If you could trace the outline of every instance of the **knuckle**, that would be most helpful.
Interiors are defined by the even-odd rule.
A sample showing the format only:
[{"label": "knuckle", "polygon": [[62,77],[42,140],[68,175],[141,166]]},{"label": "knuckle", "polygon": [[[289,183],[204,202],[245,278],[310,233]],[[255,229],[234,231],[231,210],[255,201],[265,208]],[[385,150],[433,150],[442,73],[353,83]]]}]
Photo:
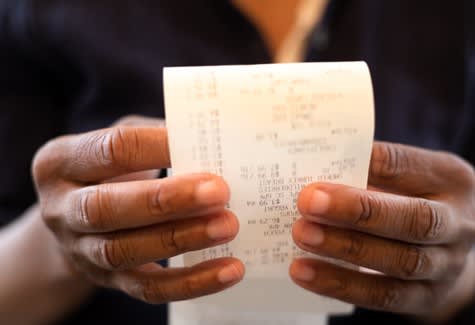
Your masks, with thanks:
[{"label": "knuckle", "polygon": [[155,188],[148,192],[148,207],[149,211],[152,215],[169,216],[177,216],[180,211],[185,211],[191,209],[196,209],[197,205],[196,192],[196,187],[198,185],[194,182],[189,182],[175,186],[165,182],[160,182],[158,185],[158,190]]},{"label": "knuckle", "polygon": [[76,238],[75,240],[71,241],[69,245],[66,247],[68,256],[67,257],[69,262],[71,262],[71,267],[75,270],[83,274],[96,283],[101,279],[106,279],[109,271],[103,268],[100,264],[98,259],[100,254],[97,250],[99,249],[99,243],[95,243],[90,245],[84,246],[84,238]]},{"label": "knuckle", "polygon": [[104,240],[101,248],[103,259],[107,268],[114,270],[122,269],[133,264],[135,260],[134,255],[131,251],[130,244],[126,241],[119,238],[111,238],[107,240]]},{"label": "knuckle", "polygon": [[181,295],[180,299],[186,299],[184,300],[190,299],[194,297],[199,293],[203,283],[201,279],[195,276],[191,276],[184,279],[183,280],[181,284]]},{"label": "knuckle", "polygon": [[47,227],[54,233],[58,233],[63,223],[63,218],[60,212],[56,210],[56,204],[50,201],[47,195],[40,198],[39,208],[39,212],[42,220]]},{"label": "knuckle", "polygon": [[33,178],[38,185],[39,182],[40,184],[43,179],[43,175],[45,171],[49,169],[49,165],[47,163],[47,154],[45,154],[46,149],[44,148],[48,145],[47,144],[41,148],[36,152],[32,162],[32,172]]},{"label": "knuckle", "polygon": [[110,213],[111,209],[111,205],[105,194],[97,187],[93,189],[89,189],[82,191],[79,197],[78,204],[76,211],[78,211],[78,222],[81,228],[100,231],[100,230],[105,229],[105,220]]},{"label": "knuckle", "polygon": [[107,253],[107,245],[105,240],[101,239],[102,240],[97,240],[94,245],[91,245],[91,249],[89,254],[88,255],[94,264],[99,266],[108,268],[109,269],[113,269],[108,260]]},{"label": "knuckle", "polygon": [[48,178],[44,177],[45,173],[49,170],[50,166],[49,166],[46,152],[45,145],[37,151],[33,159],[32,164],[32,170],[31,168],[33,179],[37,187],[41,187],[46,179]]},{"label": "knuckle", "polygon": [[115,127],[99,134],[97,139],[94,139],[93,144],[94,147],[93,152],[96,158],[103,167],[112,167],[126,172],[130,171],[130,165],[134,162],[136,158],[130,148],[138,143],[137,135],[133,128],[121,127]]},{"label": "knuckle", "polygon": [[126,145],[122,128],[115,128],[104,134],[99,143],[99,147],[97,152],[99,160],[106,166],[113,165],[117,167],[123,162],[126,155],[125,150]]},{"label": "knuckle", "polygon": [[31,167],[31,171],[35,185],[38,189],[42,188],[44,184],[47,184],[57,178],[57,170],[59,170],[62,160],[54,159],[54,155],[51,155],[51,153],[57,151],[58,144],[61,142],[64,137],[59,137],[45,143],[41,148],[37,150],[32,161]]},{"label": "knuckle", "polygon": [[409,234],[416,240],[420,242],[426,242],[437,241],[443,238],[446,230],[446,222],[440,208],[427,200],[419,199],[408,209],[412,211],[412,216],[408,216],[408,220],[412,220],[409,225]]},{"label": "knuckle", "polygon": [[429,275],[431,267],[431,261],[429,257],[425,251],[421,248],[417,247],[410,247],[405,249],[404,249],[400,255],[398,262],[399,267],[399,271],[397,275],[401,278],[408,279],[419,279]]},{"label": "knuckle", "polygon": [[352,222],[354,226],[363,227],[369,223],[374,217],[376,215],[380,212],[381,208],[380,209],[381,202],[376,199],[372,195],[368,194],[359,193],[357,198],[358,203],[356,211],[354,214],[355,217]]},{"label": "knuckle", "polygon": [[70,248],[68,252],[69,259],[74,265],[77,269],[84,269],[83,265],[89,262],[90,264],[89,259],[85,258],[84,254],[80,251],[77,244],[73,243],[69,248]]},{"label": "knuckle", "polygon": [[77,150],[75,152],[75,156],[73,160],[73,164],[81,166],[82,165],[88,164],[88,162],[92,157],[98,162],[102,165],[108,167],[112,164],[109,152],[107,148],[107,144],[110,138],[109,131],[102,131],[100,132],[91,134],[80,137],[78,140]]},{"label": "knuckle", "polygon": [[448,164],[452,169],[452,173],[457,179],[458,186],[460,186],[463,188],[475,188],[475,170],[473,166],[466,161],[460,157],[452,153],[446,153],[448,160]]},{"label": "knuckle", "polygon": [[382,143],[374,145],[373,149],[371,163],[371,169],[373,174],[379,177],[389,179],[395,179],[399,178],[408,165],[408,156],[402,145],[394,144]]},{"label": "knuckle", "polygon": [[347,278],[339,277],[335,277],[331,279],[322,283],[322,287],[318,291],[322,294],[342,300],[347,301],[351,301],[353,298],[353,293]]},{"label": "knuckle", "polygon": [[365,258],[368,254],[368,250],[367,250],[362,238],[358,234],[350,233],[347,237],[342,246],[341,251],[342,255],[348,257],[352,260],[360,260]]},{"label": "knuckle", "polygon": [[154,304],[159,304],[171,301],[171,296],[165,288],[162,283],[153,278],[145,278],[147,279],[140,280],[134,289],[132,295],[143,301],[147,303]]},{"label": "knuckle", "polygon": [[148,197],[146,201],[147,201],[147,206],[149,214],[153,216],[159,216],[164,215],[170,212],[169,210],[170,210],[166,203],[162,201],[161,191],[162,187],[158,183],[157,187],[152,187],[152,188],[147,194]]},{"label": "knuckle", "polygon": [[164,230],[165,231],[160,232],[160,242],[163,249],[169,254],[175,255],[176,254],[180,252],[184,249],[177,238],[177,231],[175,226],[173,225],[172,224],[169,228]]},{"label": "knuckle", "polygon": [[380,310],[391,311],[398,308],[401,302],[400,292],[396,286],[392,285],[384,288],[372,289],[368,295],[369,305],[374,307]]},{"label": "knuckle", "polygon": [[[91,205],[95,206],[96,213],[90,213],[90,220],[94,223],[90,224],[96,229],[101,230],[106,230],[107,226],[112,223],[111,222],[115,213],[114,202],[112,198],[113,188],[113,184],[105,184],[95,188],[92,196]],[[94,209],[90,209],[90,211]]]},{"label": "knuckle", "polygon": [[77,216],[80,227],[83,228],[93,227],[94,228],[98,226],[97,223],[98,223],[97,218],[92,218],[90,212],[90,204],[92,192],[88,191],[84,191],[79,195],[79,199],[77,201],[77,206],[75,210],[79,212]]},{"label": "knuckle", "polygon": [[53,234],[58,235],[60,233],[63,226],[63,223],[60,216],[52,215],[46,215],[42,213],[41,215],[43,221],[46,226]]}]

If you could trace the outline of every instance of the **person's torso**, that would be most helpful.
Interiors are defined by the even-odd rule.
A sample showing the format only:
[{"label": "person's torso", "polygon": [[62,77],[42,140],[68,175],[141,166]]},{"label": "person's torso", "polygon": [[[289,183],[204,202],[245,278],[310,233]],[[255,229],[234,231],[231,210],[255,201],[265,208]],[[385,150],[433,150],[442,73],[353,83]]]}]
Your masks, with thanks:
[{"label": "person's torso", "polygon": [[[217,0],[200,1],[104,0],[87,1],[31,0],[17,0],[27,7],[29,14],[18,18],[17,24],[32,24],[27,28],[34,42],[35,53],[39,53],[39,61],[45,65],[45,82],[51,83],[52,96],[58,94],[59,112],[63,114],[61,133],[74,133],[105,127],[124,115],[137,114],[152,116],[164,116],[162,85],[162,68],[167,66],[212,65],[270,63],[271,56],[255,27],[227,1]],[[310,36],[307,61],[338,61],[365,60],[370,68],[374,84],[376,107],[376,139],[406,143],[429,148],[452,151],[470,157],[473,146],[473,103],[469,103],[468,67],[466,33],[464,29],[464,2],[392,0],[345,0],[332,1],[322,22]],[[89,324],[104,323],[112,317],[120,324],[131,314],[137,323],[148,321],[164,322],[163,310],[137,303],[117,293],[102,292],[72,318]],[[366,319],[367,313],[360,312],[352,321]],[[378,318],[371,312],[369,320]]]}]

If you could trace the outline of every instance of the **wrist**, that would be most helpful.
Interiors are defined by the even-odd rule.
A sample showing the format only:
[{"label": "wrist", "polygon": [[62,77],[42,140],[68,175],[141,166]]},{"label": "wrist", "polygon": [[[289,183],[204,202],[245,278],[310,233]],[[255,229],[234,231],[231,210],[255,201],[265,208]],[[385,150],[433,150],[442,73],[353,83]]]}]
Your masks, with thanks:
[{"label": "wrist", "polygon": [[61,318],[84,301],[92,291],[93,286],[86,280],[71,270],[59,249],[59,245],[54,237],[44,224],[41,218],[39,207],[35,206],[27,211],[15,222],[2,229],[0,233],[0,258],[3,262],[0,271],[0,323],[17,324],[30,324],[51,323]]},{"label": "wrist", "polygon": [[[35,206],[28,211],[24,218],[25,220],[19,222],[25,222],[23,237],[32,242],[26,245],[25,249],[33,250],[34,254],[28,254],[30,267],[34,269],[34,274],[35,278],[32,283],[32,287],[28,290],[38,292],[34,297],[37,302],[38,308],[37,319],[42,319],[47,323],[53,322],[63,317],[76,308],[92,294],[94,287],[92,283],[84,276],[75,270],[69,262],[64,253],[59,243],[53,234],[44,223],[41,217],[39,207]],[[48,301],[42,301],[41,294],[48,292],[52,293]]]}]

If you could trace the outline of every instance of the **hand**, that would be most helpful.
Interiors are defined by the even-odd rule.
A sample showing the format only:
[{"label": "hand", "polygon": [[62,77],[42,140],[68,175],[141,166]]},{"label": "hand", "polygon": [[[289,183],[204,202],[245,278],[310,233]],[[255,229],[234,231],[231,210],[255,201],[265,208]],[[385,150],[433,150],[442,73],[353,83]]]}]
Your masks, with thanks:
[{"label": "hand", "polygon": [[312,184],[301,192],[297,205],[303,217],[293,227],[293,237],[298,246],[307,251],[344,261],[380,272],[378,273],[351,270],[314,259],[298,259],[291,265],[290,274],[297,284],[313,292],[332,297],[367,308],[410,314],[424,317],[437,314],[442,318],[462,307],[475,296],[475,267],[472,247],[475,241],[475,176],[473,167],[461,159],[451,154],[388,143],[375,143],[371,161],[369,183],[371,190],[363,190],[335,184]]},{"label": "hand", "polygon": [[233,258],[224,258],[205,262],[189,268],[170,269],[159,266],[155,261],[168,258],[185,252],[222,244],[234,238],[239,228],[237,218],[224,208],[229,199],[229,189],[221,178],[208,174],[185,175],[163,179],[130,180],[140,178],[149,178],[151,170],[169,167],[170,163],[166,128],[157,127],[141,127],[131,126],[130,120],[122,120],[120,126],[78,135],[61,137],[48,143],[37,153],[33,165],[33,174],[40,201],[43,220],[58,239],[59,248],[75,270],[84,274],[97,285],[119,289],[134,297],[150,303],[159,303],[196,297],[220,291],[240,281],[244,272],[243,263]]}]

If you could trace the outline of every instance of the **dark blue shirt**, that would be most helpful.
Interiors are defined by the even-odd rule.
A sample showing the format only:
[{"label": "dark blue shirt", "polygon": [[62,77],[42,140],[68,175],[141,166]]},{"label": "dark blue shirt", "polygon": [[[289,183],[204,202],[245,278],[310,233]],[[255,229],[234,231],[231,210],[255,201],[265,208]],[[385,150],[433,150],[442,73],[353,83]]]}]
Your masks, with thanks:
[{"label": "dark blue shirt", "polygon": [[[163,117],[162,66],[269,63],[271,57],[255,27],[226,0],[188,1],[164,0],[1,0],[0,5],[0,158],[0,226],[8,223],[36,201],[29,170],[31,160],[36,150],[46,141],[61,134],[78,132],[105,127],[120,117],[133,113]],[[475,164],[475,6],[472,0],[447,1],[443,0],[333,0],[322,22],[311,35],[307,60],[320,61],[364,60],[368,62],[374,81],[376,108],[376,135],[378,139],[455,152]],[[102,289],[63,322],[69,324],[122,324],[135,323],[166,324],[166,306],[147,306],[120,293]],[[352,317],[331,319],[333,324],[398,324],[403,317],[359,309]],[[473,324],[473,309],[468,308],[455,322]]]}]

